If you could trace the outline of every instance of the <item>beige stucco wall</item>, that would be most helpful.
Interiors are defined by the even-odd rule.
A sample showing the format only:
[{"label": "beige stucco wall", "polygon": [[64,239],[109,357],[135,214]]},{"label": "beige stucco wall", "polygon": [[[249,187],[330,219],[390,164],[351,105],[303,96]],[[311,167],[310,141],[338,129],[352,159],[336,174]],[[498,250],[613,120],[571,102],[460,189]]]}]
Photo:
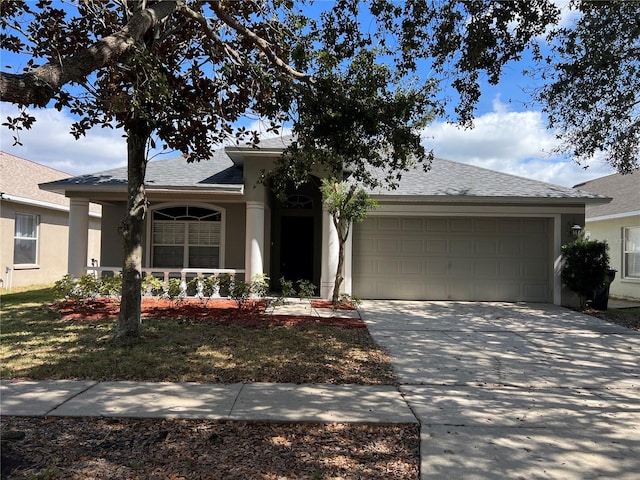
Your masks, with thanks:
[{"label": "beige stucco wall", "polygon": [[623,278],[623,228],[631,226],[640,226],[640,215],[606,220],[586,222],[586,231],[590,238],[608,242],[609,247],[610,263],[612,269],[617,270],[616,277],[610,288],[610,296],[625,299],[640,300],[640,280],[628,279]]},{"label": "beige stucco wall", "polygon": [[118,231],[118,227],[123,218],[126,211],[126,203],[123,202],[118,204],[103,205],[102,210],[102,227],[101,231],[102,243],[102,247],[100,261],[100,266],[113,267],[122,267],[123,261],[123,249],[122,240]]},{"label": "beige stucco wall", "polygon": [[[61,210],[56,210],[4,201],[1,206],[0,241],[0,276],[3,288],[16,287],[45,284],[50,284],[58,280],[67,273],[68,245],[68,212]],[[39,215],[38,248],[38,260],[36,265],[22,266],[13,264],[15,221],[15,214]],[[91,217],[89,225],[90,229],[88,235],[88,262],[93,258],[99,258],[100,252],[100,219]]]}]

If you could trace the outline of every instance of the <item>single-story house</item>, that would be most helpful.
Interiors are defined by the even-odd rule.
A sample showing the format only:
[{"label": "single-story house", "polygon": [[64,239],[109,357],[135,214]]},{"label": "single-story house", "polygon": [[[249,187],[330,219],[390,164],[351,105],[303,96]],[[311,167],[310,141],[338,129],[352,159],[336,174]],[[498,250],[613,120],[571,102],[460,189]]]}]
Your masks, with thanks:
[{"label": "single-story house", "polygon": [[[0,287],[7,289],[14,287],[53,283],[68,272],[68,252],[71,246],[68,244],[69,212],[74,201],[57,194],[39,189],[37,184],[67,178],[69,174],[39,164],[4,152],[0,152]],[[84,218],[82,227],[87,233],[87,248],[83,261],[85,265],[93,258],[100,258],[100,242],[101,206],[92,203]]]},{"label": "single-story house", "polygon": [[613,269],[617,270],[616,276],[610,287],[610,295],[617,298],[640,301],[640,170],[636,170],[628,175],[614,174],[579,184],[575,188],[611,197],[612,201],[607,204],[587,204],[585,230],[590,239],[605,240],[609,244],[610,264]]},{"label": "single-story house", "polygon": [[[602,196],[436,158],[428,172],[417,170],[404,174],[397,190],[378,190],[370,192],[380,205],[364,222],[354,225],[346,250],[345,291],[361,298],[555,302],[561,304],[573,302],[573,295],[563,290],[560,275],[561,245],[572,240],[572,225],[584,225],[585,206],[609,201]],[[268,171],[289,141],[286,137],[264,140],[259,147],[228,147],[215,152],[209,161],[190,164],[183,158],[149,162],[145,186],[149,201],[143,263],[148,268],[222,268],[243,270],[246,280],[263,273],[274,279],[308,279],[316,284],[322,297],[330,296],[337,263],[337,238],[330,217],[322,205],[318,178],[312,176],[305,187],[287,192],[285,201],[278,198],[259,180],[264,170]],[[123,168],[46,183],[41,188],[66,195],[76,204],[94,202],[103,205],[101,266],[121,266],[122,250],[116,227],[125,213],[127,171]],[[80,253],[71,273],[83,273],[84,254]],[[85,231],[71,233],[85,239]],[[86,209],[75,213],[86,215]]]}]

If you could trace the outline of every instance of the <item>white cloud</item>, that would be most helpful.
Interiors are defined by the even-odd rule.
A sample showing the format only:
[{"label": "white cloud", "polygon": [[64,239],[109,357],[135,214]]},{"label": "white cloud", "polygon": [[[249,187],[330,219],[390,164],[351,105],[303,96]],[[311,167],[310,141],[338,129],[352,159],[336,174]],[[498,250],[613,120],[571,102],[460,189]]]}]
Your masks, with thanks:
[{"label": "white cloud", "polygon": [[[12,154],[73,175],[96,172],[126,165],[126,141],[121,130],[105,128],[95,128],[88,132],[86,137],[82,137],[76,141],[69,132],[73,120],[67,115],[54,109],[49,108],[29,111],[37,119],[30,130],[24,130],[19,133],[22,146],[13,146],[12,132],[2,126],[1,146],[2,150]],[[14,106],[2,105],[0,109],[0,116],[4,119],[8,116],[17,116],[17,110]]]},{"label": "white cloud", "polygon": [[571,186],[595,178],[613,173],[612,169],[602,162],[593,161],[586,170],[569,159],[551,153],[558,143],[553,133],[547,129],[541,112],[532,110],[524,111],[509,111],[508,106],[501,102],[499,96],[494,99],[492,111],[476,117],[474,129],[463,130],[451,124],[437,121],[425,129],[423,142],[428,148],[432,148],[436,156],[528,178],[565,186]]}]

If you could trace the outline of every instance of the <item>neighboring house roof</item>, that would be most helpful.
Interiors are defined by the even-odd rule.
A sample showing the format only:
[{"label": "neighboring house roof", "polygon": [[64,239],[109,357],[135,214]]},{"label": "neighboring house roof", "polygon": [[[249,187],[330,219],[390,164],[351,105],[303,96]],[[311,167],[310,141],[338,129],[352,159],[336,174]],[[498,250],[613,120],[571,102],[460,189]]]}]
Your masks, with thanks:
[{"label": "neighboring house roof", "polygon": [[[402,179],[396,190],[377,189],[369,192],[385,200],[414,201],[426,200],[437,201],[476,201],[483,198],[492,199],[544,200],[555,201],[605,202],[610,200],[600,195],[515,176],[456,162],[435,158],[427,172],[420,168],[402,173]],[[246,147],[228,147],[215,152],[209,161],[189,163],[181,157],[158,161],[153,161],[148,164],[145,184],[147,189],[204,190],[242,193],[243,184],[243,164],[245,155],[261,151],[265,153],[281,151],[291,142],[290,135],[263,140],[258,148]],[[103,172],[60,180],[43,185],[47,190],[55,191],[74,190],[85,190],[89,187],[113,190],[125,190],[127,181],[127,168],[120,168]]]},{"label": "neighboring house roof", "polygon": [[574,188],[607,196],[613,198],[610,203],[603,205],[592,205],[587,207],[586,212],[586,216],[587,220],[603,220],[613,218],[617,218],[635,215],[640,215],[640,168],[627,175],[615,174],[596,179],[576,185]]},{"label": "neighboring house roof", "polygon": [[[69,174],[4,152],[0,152],[0,190],[3,200],[49,208],[69,210],[69,199],[65,197],[52,192],[41,190],[38,185],[44,182],[50,182],[69,177]],[[100,214],[101,206],[92,203],[90,208],[93,213]]]}]

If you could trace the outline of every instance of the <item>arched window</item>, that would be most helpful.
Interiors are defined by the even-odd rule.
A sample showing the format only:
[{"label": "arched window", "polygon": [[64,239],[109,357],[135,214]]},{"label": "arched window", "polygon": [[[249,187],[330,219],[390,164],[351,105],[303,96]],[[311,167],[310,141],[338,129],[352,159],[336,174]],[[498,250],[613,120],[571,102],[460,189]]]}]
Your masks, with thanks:
[{"label": "arched window", "polygon": [[152,211],[152,266],[168,268],[219,268],[220,262],[221,222],[221,212],[208,208],[192,206],[173,206]]},{"label": "arched window", "polygon": [[297,194],[288,195],[286,199],[283,204],[283,208],[296,209],[313,209],[313,199],[306,195],[295,193]]}]

